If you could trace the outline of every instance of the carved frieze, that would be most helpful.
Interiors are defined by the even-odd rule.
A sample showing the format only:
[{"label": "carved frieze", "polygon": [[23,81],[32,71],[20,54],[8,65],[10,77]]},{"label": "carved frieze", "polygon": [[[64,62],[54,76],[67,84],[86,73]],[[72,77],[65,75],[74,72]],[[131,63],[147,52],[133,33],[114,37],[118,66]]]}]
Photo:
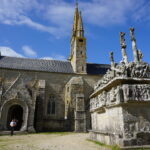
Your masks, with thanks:
[{"label": "carved frieze", "polygon": [[150,101],[150,85],[148,84],[140,84],[142,85],[137,84],[135,85],[123,85],[123,90],[125,98],[125,101],[131,100],[142,101]]},{"label": "carved frieze", "polygon": [[90,102],[91,110],[106,106],[115,105],[121,103],[125,103],[129,101],[150,101],[150,85],[148,84],[126,84],[111,88],[111,90],[106,92],[107,91],[104,91],[93,98],[92,98]]}]

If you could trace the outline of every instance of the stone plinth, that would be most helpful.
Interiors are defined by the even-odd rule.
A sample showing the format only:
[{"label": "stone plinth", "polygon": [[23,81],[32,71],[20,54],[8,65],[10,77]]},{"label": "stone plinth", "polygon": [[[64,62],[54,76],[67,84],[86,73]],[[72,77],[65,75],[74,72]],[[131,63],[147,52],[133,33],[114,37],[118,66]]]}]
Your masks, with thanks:
[{"label": "stone plinth", "polygon": [[120,35],[120,40],[122,56],[122,59],[119,64],[114,62],[113,52],[110,52],[111,67],[100,81],[95,85],[93,94],[90,97],[90,109],[92,121],[92,129],[90,132],[90,139],[95,140],[111,145],[118,145],[123,148],[127,148],[131,149],[143,146],[144,147],[150,147],[150,102],[150,67],[148,63],[142,61],[143,55],[141,51],[137,49],[136,44],[136,40],[134,36],[134,28],[130,28],[130,36],[132,43],[132,49],[133,53],[134,61],[128,63],[128,59],[126,53],[125,33],[121,32]]},{"label": "stone plinth", "polygon": [[150,107],[150,79],[146,78],[134,78],[116,77],[103,87],[99,87],[91,96],[90,104],[90,108],[92,123],[92,129],[90,132],[90,137],[92,140],[96,140],[109,145],[113,145],[117,144],[121,147],[130,147],[134,146],[138,147],[150,145]]}]

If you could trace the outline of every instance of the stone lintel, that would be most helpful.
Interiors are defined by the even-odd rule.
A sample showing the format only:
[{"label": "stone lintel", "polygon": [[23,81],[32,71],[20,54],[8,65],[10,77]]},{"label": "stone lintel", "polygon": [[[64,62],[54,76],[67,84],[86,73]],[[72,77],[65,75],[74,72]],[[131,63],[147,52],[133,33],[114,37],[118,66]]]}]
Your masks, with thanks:
[{"label": "stone lintel", "polygon": [[[131,105],[130,106],[134,105],[132,106],[137,105],[137,101],[133,100],[129,100],[129,101],[123,103],[113,104],[107,105],[100,107],[90,110],[90,113],[96,112],[99,113],[104,113],[106,109],[110,109],[114,107],[120,107],[121,106],[122,107]],[[150,107],[150,101],[138,101],[138,105],[149,105]]]},{"label": "stone lintel", "polygon": [[150,79],[148,78],[138,78],[124,77],[116,77],[109,82],[105,86],[101,87],[91,94],[90,97],[91,98],[96,97],[94,96],[98,95],[104,91],[108,91],[113,87],[115,87],[122,84],[150,84]]}]

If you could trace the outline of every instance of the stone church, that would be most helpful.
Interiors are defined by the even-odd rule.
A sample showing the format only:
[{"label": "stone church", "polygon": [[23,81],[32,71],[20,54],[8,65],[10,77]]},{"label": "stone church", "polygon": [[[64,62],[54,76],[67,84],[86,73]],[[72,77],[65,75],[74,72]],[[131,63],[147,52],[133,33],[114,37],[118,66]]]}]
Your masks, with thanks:
[{"label": "stone church", "polygon": [[12,119],[18,119],[18,124],[14,130],[28,132],[53,131],[67,131],[84,132],[89,131],[91,139],[110,145],[118,145],[122,148],[126,148],[130,149],[137,148],[150,147],[150,65],[142,60],[143,56],[142,52],[137,49],[135,36],[134,35],[134,28],[130,28],[130,36],[134,61],[129,62],[126,52],[125,33],[121,32],[120,35],[120,40],[122,59],[119,64],[115,62],[113,56],[113,52],[110,53],[110,59],[111,65],[87,63],[86,54],[86,39],[84,35],[84,29],[81,14],[78,9],[78,5],[76,5],[71,39],[71,49],[70,56],[67,61],[34,59],[9,57],[0,55],[0,131],[5,131],[9,130],[9,124]]},{"label": "stone church", "polygon": [[84,132],[91,127],[90,116],[90,101],[89,97],[92,93],[94,89],[94,86],[98,81],[106,72],[110,67],[110,65],[104,64],[100,64],[88,63],[86,57],[86,38],[84,35],[84,30],[81,13],[79,11],[76,5],[74,16],[74,20],[71,38],[71,49],[70,56],[67,61],[51,60],[34,59],[22,58],[8,57],[0,55],[0,131],[5,131],[9,130],[9,124],[12,119],[18,119],[18,124],[15,130],[22,131],[32,132],[49,131],[69,131]]}]

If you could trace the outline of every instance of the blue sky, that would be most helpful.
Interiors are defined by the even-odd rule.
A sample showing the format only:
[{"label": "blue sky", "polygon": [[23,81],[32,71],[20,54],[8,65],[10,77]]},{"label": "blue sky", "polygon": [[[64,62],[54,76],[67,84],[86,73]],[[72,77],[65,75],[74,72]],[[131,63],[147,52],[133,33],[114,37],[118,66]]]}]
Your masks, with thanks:
[{"label": "blue sky", "polygon": [[[3,55],[16,56],[34,58],[56,59],[63,60],[67,59],[69,55],[70,51],[70,38],[75,4],[75,0],[0,0],[0,50]],[[109,64],[109,52],[112,51],[114,52],[115,61],[118,62],[121,60],[121,55],[119,39],[119,31],[126,32],[127,53],[131,61],[132,59],[132,52],[130,39],[129,34],[129,27],[135,27],[135,35],[137,42],[137,47],[143,52],[144,56],[143,60],[150,63],[150,45],[149,47],[150,39],[150,0],[79,0],[79,8],[82,12],[83,19],[85,31],[85,36],[87,39],[87,61],[94,63],[105,63]]]}]

